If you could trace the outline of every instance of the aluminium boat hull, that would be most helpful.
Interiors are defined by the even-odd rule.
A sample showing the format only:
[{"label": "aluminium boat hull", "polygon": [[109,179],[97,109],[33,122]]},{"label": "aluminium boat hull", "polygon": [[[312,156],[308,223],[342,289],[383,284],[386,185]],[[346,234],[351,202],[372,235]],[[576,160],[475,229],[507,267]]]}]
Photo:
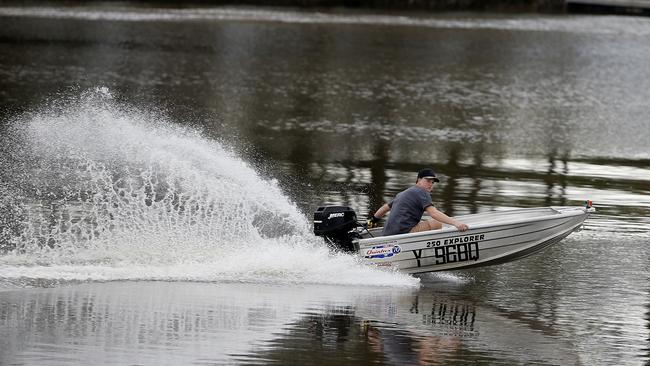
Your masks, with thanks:
[{"label": "aluminium boat hull", "polygon": [[505,263],[530,255],[558,242],[581,227],[588,215],[596,210],[591,207],[544,207],[536,208],[515,209],[460,216],[456,216],[457,220],[468,224],[469,230],[460,233],[454,226],[445,225],[442,229],[437,230],[388,236],[381,236],[381,228],[371,229],[360,239],[354,242],[355,249],[365,262],[378,266],[391,267],[405,273],[418,273],[461,269]]}]

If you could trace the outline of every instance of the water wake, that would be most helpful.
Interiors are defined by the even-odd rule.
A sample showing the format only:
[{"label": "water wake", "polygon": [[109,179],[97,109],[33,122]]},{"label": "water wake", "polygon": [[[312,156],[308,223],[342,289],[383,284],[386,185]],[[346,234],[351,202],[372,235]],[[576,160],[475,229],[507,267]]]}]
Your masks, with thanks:
[{"label": "water wake", "polygon": [[217,143],[192,130],[173,125],[158,113],[148,113],[117,103],[107,89],[100,88],[76,98],[53,102],[41,111],[27,115],[10,124],[0,164],[3,171],[0,214],[5,225],[0,237],[0,277],[54,279],[74,281],[97,280],[169,280],[400,285],[418,285],[416,279],[359,265],[353,257],[332,253],[311,234],[309,223],[290,200],[286,198],[275,181],[261,178],[251,166]]}]

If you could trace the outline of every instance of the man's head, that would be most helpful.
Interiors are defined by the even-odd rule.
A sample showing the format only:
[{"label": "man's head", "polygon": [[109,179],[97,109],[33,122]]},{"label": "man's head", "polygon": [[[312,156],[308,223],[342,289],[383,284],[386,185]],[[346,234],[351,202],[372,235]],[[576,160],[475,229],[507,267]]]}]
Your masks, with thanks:
[{"label": "man's head", "polygon": [[435,183],[439,182],[439,180],[436,176],[435,172],[432,169],[428,168],[427,169],[423,169],[419,171],[417,176],[416,185],[420,186],[428,191],[431,191]]}]

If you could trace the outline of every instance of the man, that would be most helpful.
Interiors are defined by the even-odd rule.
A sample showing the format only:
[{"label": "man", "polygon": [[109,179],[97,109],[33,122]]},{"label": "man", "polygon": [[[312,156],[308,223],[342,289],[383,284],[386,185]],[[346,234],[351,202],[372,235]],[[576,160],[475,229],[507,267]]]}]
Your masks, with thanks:
[{"label": "man", "polygon": [[[468,229],[467,225],[452,218],[437,210],[433,205],[430,194],[435,183],[439,182],[433,169],[423,169],[418,172],[416,183],[415,185],[401,192],[389,203],[385,204],[376,211],[368,220],[369,227],[374,227],[383,216],[390,211],[392,211],[384,227],[382,235],[391,235],[441,229],[443,222],[454,226],[460,231],[464,231]],[[421,221],[421,218],[424,212],[428,213],[433,219]]]}]

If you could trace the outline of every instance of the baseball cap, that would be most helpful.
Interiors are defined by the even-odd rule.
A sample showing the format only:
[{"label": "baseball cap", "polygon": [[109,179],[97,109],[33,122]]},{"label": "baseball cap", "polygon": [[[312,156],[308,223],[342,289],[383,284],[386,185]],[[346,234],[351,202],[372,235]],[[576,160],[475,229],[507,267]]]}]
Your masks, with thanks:
[{"label": "baseball cap", "polygon": [[417,180],[418,179],[425,178],[432,179],[436,182],[440,182],[440,181],[436,176],[435,172],[432,169],[428,168],[427,169],[423,169],[418,172]]}]

